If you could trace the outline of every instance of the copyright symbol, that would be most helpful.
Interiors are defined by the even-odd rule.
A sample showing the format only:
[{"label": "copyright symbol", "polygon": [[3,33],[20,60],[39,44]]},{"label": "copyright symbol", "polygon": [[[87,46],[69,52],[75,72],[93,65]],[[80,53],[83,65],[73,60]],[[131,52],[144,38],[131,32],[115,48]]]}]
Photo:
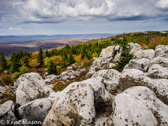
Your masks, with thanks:
[{"label": "copyright symbol", "polygon": [[0,120],[0,124],[3,124],[1,125],[5,124],[5,120]]}]

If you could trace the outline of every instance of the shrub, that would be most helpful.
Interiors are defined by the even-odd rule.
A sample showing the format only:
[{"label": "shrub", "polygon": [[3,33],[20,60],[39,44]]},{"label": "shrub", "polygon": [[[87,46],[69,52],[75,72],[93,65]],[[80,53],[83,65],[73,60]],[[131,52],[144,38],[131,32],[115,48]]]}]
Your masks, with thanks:
[{"label": "shrub", "polygon": [[155,36],[157,37],[152,38],[149,44],[148,43],[148,48],[153,49],[155,49],[156,46],[160,44],[161,44],[161,37],[159,36]]},{"label": "shrub", "polygon": [[34,59],[29,60],[29,66],[33,67],[34,68],[40,65],[40,62],[39,64],[37,58],[36,58]]},{"label": "shrub", "polygon": [[21,74],[20,72],[15,72],[14,74],[13,72],[12,78],[13,80],[17,80],[18,78]]},{"label": "shrub", "polygon": [[82,61],[82,55],[81,54],[77,56],[75,56],[74,60],[75,58],[75,62],[80,63],[82,63],[83,59]]},{"label": "shrub", "polygon": [[19,71],[23,74],[29,71],[29,68],[26,66],[21,66],[19,69]]},{"label": "shrub", "polygon": [[97,53],[93,53],[92,56],[93,57],[98,57],[98,54]]},{"label": "shrub", "polygon": [[52,89],[55,91],[61,91],[68,86],[64,84],[62,84],[64,83],[59,80],[58,80],[54,82],[51,82],[55,85],[54,86]]},{"label": "shrub", "polygon": [[0,75],[1,84],[6,85],[12,85],[11,75],[10,77],[10,75],[6,75],[3,71]]}]

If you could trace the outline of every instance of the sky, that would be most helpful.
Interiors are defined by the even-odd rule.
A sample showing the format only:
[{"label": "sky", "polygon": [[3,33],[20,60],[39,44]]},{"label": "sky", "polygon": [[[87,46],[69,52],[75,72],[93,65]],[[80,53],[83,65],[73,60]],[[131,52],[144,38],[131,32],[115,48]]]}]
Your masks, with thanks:
[{"label": "sky", "polygon": [[103,33],[117,33],[143,31],[163,31],[168,30],[168,0],[0,0],[0,35],[44,35],[67,34],[80,34]]}]

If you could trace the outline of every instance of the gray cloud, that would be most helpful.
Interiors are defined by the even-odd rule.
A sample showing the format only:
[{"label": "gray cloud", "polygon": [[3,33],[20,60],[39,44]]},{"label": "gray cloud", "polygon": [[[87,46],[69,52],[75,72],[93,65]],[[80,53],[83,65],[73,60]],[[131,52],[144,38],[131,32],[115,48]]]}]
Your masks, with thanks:
[{"label": "gray cloud", "polygon": [[63,0],[65,1],[59,0],[5,0],[0,0],[0,20],[2,16],[3,17],[11,17],[15,19],[15,21],[27,23],[60,23],[69,20],[75,21],[76,20],[84,20],[105,19],[109,21],[125,20],[129,21],[133,20],[137,21],[138,20],[146,20],[154,18],[160,17],[160,14],[163,17],[167,17],[167,13],[162,11],[167,11],[168,9],[168,1],[166,0],[147,0],[149,1],[143,0],[94,0],[96,1],[90,0]]}]

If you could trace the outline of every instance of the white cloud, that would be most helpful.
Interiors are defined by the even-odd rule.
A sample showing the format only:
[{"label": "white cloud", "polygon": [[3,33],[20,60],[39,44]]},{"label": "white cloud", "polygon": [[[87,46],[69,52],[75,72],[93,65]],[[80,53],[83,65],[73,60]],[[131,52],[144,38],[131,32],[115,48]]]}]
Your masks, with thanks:
[{"label": "white cloud", "polygon": [[55,0],[42,0],[44,1],[38,0],[28,0],[27,2],[23,2],[19,4],[23,7],[22,8],[20,11],[25,20],[30,21],[44,22],[45,21],[60,21],[68,19],[72,19],[72,21],[75,17],[77,20],[84,19],[89,19],[96,16],[106,16],[114,14],[116,8],[116,4],[110,0],[98,0],[99,2],[99,4],[95,4],[90,5],[90,3],[85,0],[85,1],[80,0],[76,1],[75,0],[70,2],[70,1],[59,2]]},{"label": "white cloud", "polygon": [[168,11],[168,0],[160,0],[154,5],[160,9],[167,11]]},{"label": "white cloud", "polygon": [[22,29],[20,28],[10,27],[7,29],[11,30],[15,30],[20,31]]},{"label": "white cloud", "polygon": [[[58,23],[71,20],[75,21],[76,20],[98,20],[105,19],[110,21],[117,20],[146,20],[155,17],[159,17],[159,15],[166,16],[168,14],[162,13],[164,12],[156,8],[160,8],[165,9],[168,7],[168,0],[136,0],[81,0],[24,0],[26,1],[20,0],[14,0],[14,2],[11,1],[13,0],[8,0],[8,2],[3,2],[3,6],[0,5],[1,9],[0,7],[0,12],[7,12],[8,5],[11,5],[8,7],[12,7],[13,12],[9,11],[11,17],[12,14],[12,19],[14,19],[19,22],[32,23]],[[5,14],[4,13],[0,13],[0,17]]]}]

